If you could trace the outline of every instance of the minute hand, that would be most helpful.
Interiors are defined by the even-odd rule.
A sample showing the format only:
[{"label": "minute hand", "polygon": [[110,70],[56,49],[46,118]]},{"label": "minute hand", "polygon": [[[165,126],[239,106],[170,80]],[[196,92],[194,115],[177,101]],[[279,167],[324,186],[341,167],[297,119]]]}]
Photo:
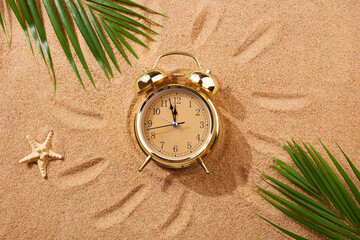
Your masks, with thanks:
[{"label": "minute hand", "polygon": [[176,105],[174,105],[173,118],[174,116],[174,122],[176,122],[176,118],[177,114]]},{"label": "minute hand", "polygon": [[[165,125],[151,128],[146,129],[146,130],[150,130],[155,129],[166,127],[173,126],[173,124],[167,124],[169,125]],[[181,125],[179,124],[183,124],[186,122],[180,122],[177,124]]]}]

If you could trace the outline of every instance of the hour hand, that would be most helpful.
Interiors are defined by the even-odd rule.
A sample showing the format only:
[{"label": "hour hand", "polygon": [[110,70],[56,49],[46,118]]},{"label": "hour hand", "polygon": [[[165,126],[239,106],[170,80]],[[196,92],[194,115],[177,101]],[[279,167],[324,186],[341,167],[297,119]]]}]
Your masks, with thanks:
[{"label": "hour hand", "polygon": [[173,113],[173,107],[171,101],[171,99],[169,97],[170,109]]}]

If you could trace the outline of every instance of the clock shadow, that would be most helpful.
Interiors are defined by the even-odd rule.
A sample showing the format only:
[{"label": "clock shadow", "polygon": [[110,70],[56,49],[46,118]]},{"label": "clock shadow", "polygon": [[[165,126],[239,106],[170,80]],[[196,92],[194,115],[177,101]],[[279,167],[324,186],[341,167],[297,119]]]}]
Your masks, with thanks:
[{"label": "clock shadow", "polygon": [[[236,125],[236,121],[244,119],[246,113],[244,108],[240,102],[230,94],[219,94],[218,103],[221,124],[219,138],[214,148],[203,160],[210,173],[206,174],[200,163],[195,163],[190,167],[182,169],[166,169],[169,173],[166,178],[162,190],[165,192],[170,188],[174,180],[178,181],[190,190],[202,195],[215,197],[218,196],[230,194],[239,186],[247,183],[249,171],[251,167],[251,149],[240,129]],[[235,106],[229,112],[229,108],[223,106]],[[222,115],[220,111],[225,111]]]}]

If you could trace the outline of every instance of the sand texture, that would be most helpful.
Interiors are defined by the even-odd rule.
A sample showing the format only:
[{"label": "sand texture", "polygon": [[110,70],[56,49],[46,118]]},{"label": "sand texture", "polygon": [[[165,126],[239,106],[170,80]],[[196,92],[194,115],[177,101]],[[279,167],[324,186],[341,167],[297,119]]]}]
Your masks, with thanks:
[{"label": "sand texture", "polygon": [[[164,28],[154,27],[160,34],[147,50],[133,43],[141,60],[132,59],[133,67],[128,67],[118,54],[122,74],[108,82],[82,39],[84,53],[99,90],[92,89],[85,72],[81,70],[87,90],[83,91],[58,43],[43,9],[45,24],[54,61],[57,80],[57,94],[55,100],[48,73],[37,51],[34,60],[21,28],[3,0],[0,9],[4,13],[6,25],[11,36],[11,49],[8,49],[4,35],[0,35],[0,238],[12,239],[252,239],[257,236],[263,239],[285,239],[282,234],[250,212],[254,211],[307,238],[318,239],[323,238],[291,220],[276,210],[256,193],[256,185],[266,186],[260,177],[260,171],[275,174],[269,167],[272,155],[291,163],[282,146],[287,140],[304,139],[319,147],[315,137],[321,138],[349,170],[332,140],[336,139],[356,165],[360,168],[360,80],[360,1],[239,1],[184,0],[180,1],[157,0],[140,2],[167,15],[168,19],[152,15],[153,19],[163,24]],[[190,52],[196,55],[205,69],[210,68],[220,82],[220,90],[215,99],[222,119],[222,134],[215,150],[203,160],[211,172],[208,176],[198,164],[183,170],[168,170],[151,163],[141,174],[137,170],[146,157],[133,140],[130,125],[138,96],[133,88],[135,79],[142,74],[142,67],[151,68],[157,56],[165,52],[174,50]],[[51,149],[63,156],[63,160],[51,161],[47,167],[48,179],[41,178],[37,164],[19,164],[19,160],[32,152],[25,136],[29,135],[39,142],[43,142],[50,130],[54,131]],[[158,66],[171,72],[194,68],[194,61],[183,57],[169,57]]]}]

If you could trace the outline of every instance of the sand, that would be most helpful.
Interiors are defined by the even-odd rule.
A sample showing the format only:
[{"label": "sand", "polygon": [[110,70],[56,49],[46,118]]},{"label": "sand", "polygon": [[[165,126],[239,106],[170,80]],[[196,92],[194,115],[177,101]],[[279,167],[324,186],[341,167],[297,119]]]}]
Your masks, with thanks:
[{"label": "sand", "polygon": [[[156,29],[161,33],[147,50],[133,44],[141,60],[132,59],[132,69],[118,56],[123,75],[116,74],[111,83],[107,81],[90,52],[85,48],[84,53],[99,89],[93,90],[85,74],[81,71],[88,91],[83,91],[66,59],[46,16],[45,22],[54,61],[57,80],[57,94],[54,100],[49,76],[38,52],[33,58],[21,29],[14,16],[8,13],[6,5],[0,3],[0,10],[5,12],[5,22],[11,36],[11,49],[7,48],[4,36],[0,33],[0,181],[0,237],[7,239],[252,239],[256,236],[265,239],[285,239],[284,235],[254,215],[250,211],[259,213],[282,226],[310,239],[322,239],[322,237],[298,224],[277,211],[256,193],[256,185],[265,186],[259,172],[275,173],[269,168],[273,155],[291,164],[282,146],[287,140],[300,139],[309,141],[318,147],[317,135],[340,157],[332,140],[336,139],[359,168],[360,105],[360,57],[360,4],[356,1],[180,1],[145,1],[147,5],[170,16],[166,18],[151,16],[165,27]],[[158,55],[172,50],[185,51],[195,54],[205,68],[210,68],[220,82],[220,90],[215,100],[222,118],[222,134],[216,149],[204,159],[211,173],[207,176],[199,165],[178,171],[164,169],[151,162],[141,174],[137,170],[145,157],[133,140],[130,125],[137,96],[133,87],[134,81],[142,72],[143,67],[151,68]],[[32,151],[25,137],[30,135],[40,142],[44,141],[49,130],[54,130],[52,150],[64,156],[64,160],[51,161],[48,166],[48,180],[43,179],[36,164],[18,164],[19,160]],[[190,69],[195,65],[190,58],[170,57],[160,66],[170,72]],[[347,170],[345,159],[339,158]]]}]

